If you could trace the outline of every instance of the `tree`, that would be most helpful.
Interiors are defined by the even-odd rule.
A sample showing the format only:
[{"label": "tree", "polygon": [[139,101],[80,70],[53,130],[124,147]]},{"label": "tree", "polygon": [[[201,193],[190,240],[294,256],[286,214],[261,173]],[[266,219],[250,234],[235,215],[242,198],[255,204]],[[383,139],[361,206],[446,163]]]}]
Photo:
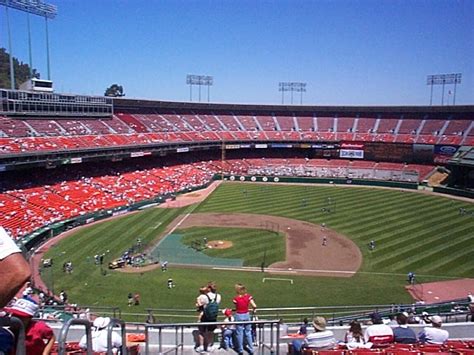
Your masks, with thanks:
[{"label": "tree", "polygon": [[107,88],[104,95],[106,96],[113,97],[122,97],[126,95],[123,92],[123,87],[120,85],[116,84],[112,84],[109,88]]},{"label": "tree", "polygon": [[[5,48],[0,48],[0,88],[5,88],[10,89],[10,72],[9,55]],[[28,64],[19,61],[17,58],[13,57],[13,62],[15,74],[15,88],[19,88],[20,83],[21,84],[30,78],[30,68]],[[40,78],[40,75],[35,68],[32,72],[34,78]]]}]

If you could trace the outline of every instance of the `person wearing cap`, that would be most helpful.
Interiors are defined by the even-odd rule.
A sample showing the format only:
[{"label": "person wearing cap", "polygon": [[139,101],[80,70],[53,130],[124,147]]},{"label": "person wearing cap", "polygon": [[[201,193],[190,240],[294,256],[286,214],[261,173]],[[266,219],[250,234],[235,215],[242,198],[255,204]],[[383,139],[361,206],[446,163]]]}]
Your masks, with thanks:
[{"label": "person wearing cap", "polygon": [[[95,352],[104,352],[108,351],[107,340],[108,332],[107,327],[109,326],[111,319],[108,317],[97,317],[93,323],[93,330],[91,335],[92,339],[92,350]],[[116,332],[112,331],[111,336],[112,351],[116,352],[122,345],[122,337]],[[83,349],[87,349],[87,337],[88,336],[84,335],[79,342],[79,346]]]},{"label": "person wearing cap", "polygon": [[4,228],[0,226],[0,304],[0,308],[4,308],[13,297],[29,279],[31,275],[30,269],[28,263],[23,257],[19,248],[8,235]]},{"label": "person wearing cap", "polygon": [[316,316],[313,320],[314,333],[308,334],[303,341],[297,339],[292,342],[292,352],[297,355],[302,354],[302,349],[307,348],[315,350],[326,350],[334,348],[337,343],[335,339],[332,331],[326,329],[326,320],[324,317]]},{"label": "person wearing cap", "polygon": [[393,331],[391,327],[383,323],[383,319],[379,313],[372,313],[371,316],[372,325],[367,327],[364,333],[364,339],[366,343],[371,342],[375,346],[383,346],[387,344],[393,343]]},{"label": "person wearing cap", "polygon": [[[227,349],[231,349],[234,347],[234,343],[233,339],[236,327],[235,325],[227,324],[223,324],[221,327],[222,337],[221,348],[227,350]],[[227,308],[223,310],[224,317],[225,315],[224,322],[226,323],[230,322],[234,322],[234,318],[232,313],[232,309]]]},{"label": "person wearing cap", "polygon": [[36,321],[32,320],[33,316],[37,313],[39,306],[33,301],[29,299],[20,298],[10,307],[6,308],[6,311],[10,313],[11,315],[20,319],[23,323],[25,331],[25,347],[26,355],[46,355],[50,353],[55,341],[55,337],[51,328],[45,323],[41,321]]},{"label": "person wearing cap", "polygon": [[405,313],[398,314],[396,319],[399,326],[393,329],[394,336],[394,340],[396,343],[407,344],[413,344],[417,343],[417,338],[416,334],[413,329],[409,328],[407,324],[408,322],[408,315],[409,314]]},{"label": "person wearing cap", "polygon": [[449,336],[449,332],[441,328],[442,324],[442,320],[440,316],[434,314],[430,319],[432,326],[430,327],[425,327],[419,335],[419,339],[420,343],[435,344],[439,344],[439,345],[443,344],[448,340]]}]

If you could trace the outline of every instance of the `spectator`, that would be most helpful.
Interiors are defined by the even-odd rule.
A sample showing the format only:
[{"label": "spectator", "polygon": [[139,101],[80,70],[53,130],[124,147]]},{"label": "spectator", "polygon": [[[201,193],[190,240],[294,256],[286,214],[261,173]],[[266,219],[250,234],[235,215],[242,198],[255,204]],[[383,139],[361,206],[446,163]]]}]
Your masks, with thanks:
[{"label": "spectator", "polygon": [[[207,286],[208,291],[206,294],[206,299],[202,298],[203,304],[202,302],[203,311],[201,319],[201,322],[216,322],[218,313],[218,306],[221,301],[221,295],[217,293],[217,287],[214,281],[210,281]],[[217,327],[214,325],[203,325],[199,327],[199,335],[198,342],[195,347],[196,351],[201,352],[207,352],[210,345],[211,347],[211,351],[215,349],[212,346],[214,331]]]},{"label": "spectator", "polygon": [[[236,312],[234,317],[236,321],[250,321],[249,305],[252,309],[255,314],[257,306],[252,296],[248,294],[245,286],[241,284],[235,284],[235,290],[237,294],[233,299],[233,304],[234,302]],[[236,350],[239,354],[243,354],[244,346],[249,354],[253,354],[253,347],[252,330],[250,324],[246,324],[244,325],[237,325],[236,330]]]},{"label": "spectator", "polygon": [[383,346],[393,342],[393,331],[391,327],[387,325],[383,324],[382,316],[378,313],[373,313],[371,316],[371,320],[373,324],[366,328],[364,335],[364,340],[366,343],[370,342],[376,346]]},{"label": "spectator", "polygon": [[326,320],[324,317],[316,316],[313,320],[314,333],[307,335],[304,340],[295,340],[292,342],[293,354],[302,354],[302,349],[309,348],[315,350],[326,350],[334,348],[336,341],[333,332],[329,330],[326,330]]},{"label": "spectator", "polygon": [[471,322],[474,322],[474,297],[470,292],[468,295],[469,306],[469,310],[471,315]]},{"label": "spectator", "polygon": [[298,334],[301,335],[305,335],[307,334],[308,320],[306,317],[303,319],[303,323],[300,327],[298,331]]},{"label": "spectator", "polygon": [[407,324],[408,322],[408,314],[402,313],[398,314],[396,319],[399,326],[393,329],[394,336],[394,340],[396,343],[409,344],[413,344],[417,343],[417,337],[413,329],[409,328]]},{"label": "spectator", "polygon": [[0,308],[4,307],[20,289],[30,277],[31,275],[28,263],[21,254],[20,250],[8,235],[3,227],[0,227],[0,280],[2,280],[0,283]]},{"label": "spectator", "polygon": [[198,322],[200,322],[202,318],[204,307],[204,305],[208,302],[207,295],[208,291],[209,293],[209,289],[207,285],[199,288],[199,295],[196,300],[196,309],[198,312]]},{"label": "spectator", "polygon": [[141,298],[139,293],[135,293],[133,297],[133,302],[135,306],[141,305],[140,304],[140,298]]},{"label": "spectator", "polygon": [[31,300],[22,298],[16,301],[12,306],[6,309],[11,315],[20,319],[23,323],[25,331],[25,345],[26,355],[45,355],[50,354],[52,348],[55,341],[55,337],[51,328],[45,323],[41,321],[33,321],[32,318],[37,312],[39,308],[37,304]]},{"label": "spectator", "polygon": [[449,332],[445,330],[441,329],[442,324],[442,320],[440,316],[437,315],[430,317],[430,319],[432,326],[430,327],[425,327],[419,335],[419,339],[420,343],[435,344],[444,344],[449,337]]},{"label": "spectator", "polygon": [[[110,317],[98,317],[93,321],[92,342],[92,350],[95,352],[104,352],[108,351],[107,340],[108,333],[107,328],[110,323]],[[116,332],[111,332],[111,342],[113,349],[118,350],[122,347],[122,339],[120,335]],[[87,349],[87,338],[85,334],[79,342],[79,346],[83,349]]]},{"label": "spectator", "polygon": [[63,290],[61,290],[60,295],[59,294],[62,303],[66,304],[68,300],[68,296],[66,292]]},{"label": "spectator", "polygon": [[344,340],[348,349],[350,350],[358,348],[370,348],[372,345],[372,343],[365,343],[364,336],[361,325],[358,321],[355,320],[350,323],[350,329],[346,332]]},{"label": "spectator", "polygon": [[[234,325],[225,324],[221,326],[222,335],[222,339],[221,348],[225,350],[234,348],[234,338],[236,326]],[[231,309],[228,308],[223,311],[223,313],[225,317],[224,322],[228,323],[229,322],[233,322],[235,321]]]}]

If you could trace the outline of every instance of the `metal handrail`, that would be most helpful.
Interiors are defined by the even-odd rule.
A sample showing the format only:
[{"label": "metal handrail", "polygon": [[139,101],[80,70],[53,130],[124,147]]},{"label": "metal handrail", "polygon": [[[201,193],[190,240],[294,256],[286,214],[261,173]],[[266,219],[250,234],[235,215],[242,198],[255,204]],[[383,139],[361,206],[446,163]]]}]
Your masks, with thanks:
[{"label": "metal handrail", "polygon": [[86,330],[87,355],[93,355],[92,348],[91,322],[87,320],[83,319],[77,319],[73,318],[66,322],[61,329],[58,338],[58,355],[66,355],[66,341],[69,330],[72,325],[84,325]]},{"label": "metal handrail", "polygon": [[121,328],[122,345],[121,349],[121,354],[124,355],[128,355],[128,352],[126,344],[126,330],[125,323],[123,320],[112,318],[109,323],[107,327],[107,355],[113,355],[113,353],[112,348],[113,350],[112,340],[113,328],[116,326],[120,326]]},{"label": "metal handrail", "polygon": [[[217,322],[182,323],[175,323],[145,324],[145,353],[146,355],[150,354],[150,329],[158,329],[158,350],[159,354],[166,354],[174,351],[177,355],[179,349],[184,350],[184,328],[196,328],[199,326],[204,326],[211,325],[215,326],[230,325],[254,325],[261,326],[262,330],[266,326],[264,325],[270,326],[270,344],[265,343],[264,331],[259,331],[257,334],[258,338],[257,342],[262,349],[268,349],[271,354],[279,355],[280,335],[280,320],[256,320],[252,321]],[[171,328],[175,330],[175,344],[170,349],[163,351],[162,331],[166,328]],[[275,333],[275,326],[276,328],[276,336]]]}]

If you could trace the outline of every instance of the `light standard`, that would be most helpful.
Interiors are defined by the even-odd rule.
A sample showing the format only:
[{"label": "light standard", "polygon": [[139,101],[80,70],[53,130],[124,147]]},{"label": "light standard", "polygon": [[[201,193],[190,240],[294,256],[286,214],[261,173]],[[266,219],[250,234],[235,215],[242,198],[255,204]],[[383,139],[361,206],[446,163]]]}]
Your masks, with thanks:
[{"label": "light standard", "polygon": [[303,92],[306,92],[306,89],[307,83],[299,82],[280,82],[279,85],[279,91],[282,92],[282,104],[284,104],[284,92],[291,92],[291,104],[293,104],[293,92],[300,92],[300,106],[302,103]]},{"label": "light standard", "polygon": [[210,100],[210,88],[213,84],[213,78],[212,76],[202,75],[194,75],[188,74],[186,78],[186,84],[190,85],[190,101],[192,101],[192,89],[193,85],[198,85],[199,87],[199,102],[201,102],[201,86],[207,86],[208,88],[208,103]]}]

